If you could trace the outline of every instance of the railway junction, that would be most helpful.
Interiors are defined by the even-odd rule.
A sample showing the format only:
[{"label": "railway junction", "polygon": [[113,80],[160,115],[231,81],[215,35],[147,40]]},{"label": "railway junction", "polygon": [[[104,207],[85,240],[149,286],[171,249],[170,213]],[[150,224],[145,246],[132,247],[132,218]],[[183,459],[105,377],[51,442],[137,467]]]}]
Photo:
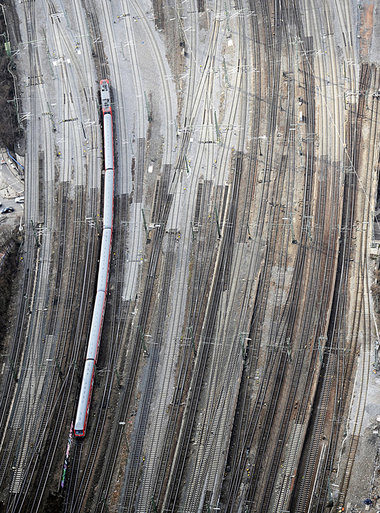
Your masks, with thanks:
[{"label": "railway junction", "polygon": [[[327,513],[380,511],[379,299],[380,291],[378,212],[380,61],[380,0],[80,0],[7,0],[1,9],[10,39],[9,55],[16,70],[15,106],[25,134],[22,149],[24,202],[5,218],[23,228],[19,267],[8,312],[9,324],[0,346],[0,513],[77,512],[115,513],[134,512]],[[112,230],[112,247],[107,285],[100,290],[106,299],[94,376],[84,430],[74,430],[96,296],[103,235]],[[114,170],[113,225],[104,220],[112,206],[104,207],[106,171]],[[110,84],[112,119],[104,130],[104,98],[100,96],[100,82]],[[109,143],[103,141],[113,133],[113,163]]]}]

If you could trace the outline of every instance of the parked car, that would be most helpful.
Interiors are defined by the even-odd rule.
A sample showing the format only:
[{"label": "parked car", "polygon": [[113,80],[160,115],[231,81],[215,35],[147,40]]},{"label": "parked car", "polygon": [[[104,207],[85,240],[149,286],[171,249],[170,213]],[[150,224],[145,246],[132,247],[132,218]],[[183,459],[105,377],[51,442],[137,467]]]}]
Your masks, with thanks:
[{"label": "parked car", "polygon": [[24,196],[20,196],[20,197],[15,198],[15,202],[18,203],[24,203]]},{"label": "parked car", "polygon": [[7,207],[3,208],[0,212],[2,214],[4,214],[14,212],[14,208],[12,207]]}]

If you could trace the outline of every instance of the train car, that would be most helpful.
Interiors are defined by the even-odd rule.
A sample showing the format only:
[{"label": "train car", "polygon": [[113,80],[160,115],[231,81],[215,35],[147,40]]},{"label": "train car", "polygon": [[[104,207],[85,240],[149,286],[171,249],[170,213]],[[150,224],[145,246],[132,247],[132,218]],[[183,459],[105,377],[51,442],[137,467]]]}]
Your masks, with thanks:
[{"label": "train car", "polygon": [[107,290],[109,270],[111,255],[112,229],[104,229],[103,232],[100,257],[99,264],[98,276],[97,287],[97,292],[101,291],[106,292]]},{"label": "train car", "polygon": [[113,216],[114,194],[114,172],[111,168],[105,171],[104,188],[104,201],[103,224],[103,229],[112,229],[113,223]]},{"label": "train car", "polygon": [[84,369],[74,428],[74,436],[81,438],[85,436],[94,378],[95,366],[97,361],[106,303],[107,290],[111,255],[113,224],[114,178],[113,130],[113,124],[109,81],[105,79],[100,82],[101,101],[103,116],[104,156],[105,172],[103,210],[103,230],[98,275],[96,296],[92,319]]},{"label": "train car", "polygon": [[114,169],[113,143],[113,125],[111,101],[110,88],[109,81],[106,79],[100,81],[101,91],[101,100],[103,116],[104,147],[104,151],[105,169]]},{"label": "train car", "polygon": [[110,87],[109,80],[105,79],[104,79],[100,81],[100,86],[101,102],[103,115],[107,113],[111,113],[112,114],[111,102],[110,91]]},{"label": "train car", "polygon": [[76,418],[74,426],[74,435],[77,437],[84,437],[86,430],[87,421],[88,415],[91,399],[91,395],[93,384],[95,368],[95,364],[94,360],[87,360],[85,364],[80,393],[78,405]]},{"label": "train car", "polygon": [[98,291],[96,295],[95,305],[94,307],[88,345],[86,357],[86,360],[93,360],[96,364],[97,359],[100,341],[103,322],[105,306],[106,298],[106,293],[103,291]]},{"label": "train car", "polygon": [[103,119],[104,141],[104,154],[105,168],[106,170],[114,168],[113,145],[113,128],[112,123],[113,123],[111,114],[104,114]]}]

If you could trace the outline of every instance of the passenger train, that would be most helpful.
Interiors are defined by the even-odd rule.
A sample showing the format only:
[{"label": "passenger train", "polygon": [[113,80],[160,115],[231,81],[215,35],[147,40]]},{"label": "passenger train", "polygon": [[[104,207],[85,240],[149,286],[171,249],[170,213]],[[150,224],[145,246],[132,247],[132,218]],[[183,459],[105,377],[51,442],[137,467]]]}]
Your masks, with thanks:
[{"label": "passenger train", "polygon": [[105,175],[104,184],[104,201],[103,230],[98,275],[95,303],[93,313],[84,369],[74,428],[74,436],[79,437],[85,437],[96,364],[97,360],[105,311],[111,252],[113,225],[114,187],[113,123],[109,81],[105,79],[100,81],[100,89],[103,118],[104,150]]}]

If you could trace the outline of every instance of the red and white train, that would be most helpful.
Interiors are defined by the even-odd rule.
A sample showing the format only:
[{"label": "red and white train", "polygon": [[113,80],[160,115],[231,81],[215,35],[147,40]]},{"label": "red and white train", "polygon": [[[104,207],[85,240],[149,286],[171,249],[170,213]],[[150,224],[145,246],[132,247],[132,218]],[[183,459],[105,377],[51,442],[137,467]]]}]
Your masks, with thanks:
[{"label": "red and white train", "polygon": [[74,428],[75,437],[85,437],[95,371],[101,337],[106,301],[112,243],[114,196],[114,167],[113,134],[113,124],[109,81],[105,79],[100,81],[101,95],[101,101],[103,117],[104,151],[105,170],[104,189],[104,205],[103,228],[100,258],[95,302],[92,319],[89,339],[82,381]]}]

